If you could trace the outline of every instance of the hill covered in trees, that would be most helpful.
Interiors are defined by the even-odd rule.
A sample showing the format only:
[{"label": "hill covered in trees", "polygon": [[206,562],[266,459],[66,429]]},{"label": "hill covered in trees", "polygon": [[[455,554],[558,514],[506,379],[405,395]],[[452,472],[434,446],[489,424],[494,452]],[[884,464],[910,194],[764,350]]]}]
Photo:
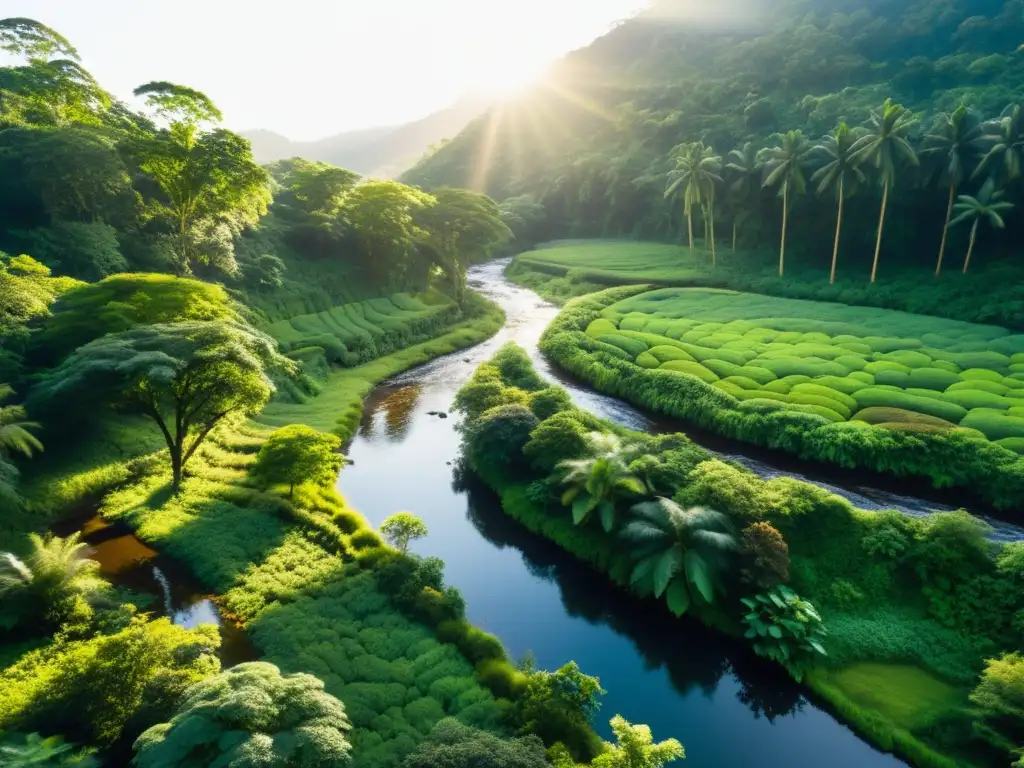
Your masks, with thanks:
[{"label": "hill covered in trees", "polygon": [[[890,178],[877,155],[861,157],[863,178],[847,185],[841,262],[852,257],[871,265],[884,180],[890,179],[883,260],[934,264],[951,190],[978,196],[986,179],[1011,202],[1018,203],[1022,120],[1011,110],[1024,94],[1024,19],[1021,0],[784,0],[775,4],[751,0],[716,3],[713,11],[676,0],[663,0],[553,67],[544,83],[491,109],[454,140],[404,175],[405,181],[423,186],[462,185],[545,208],[530,233],[535,241],[563,237],[628,237],[687,240],[684,206],[698,219],[712,191],[719,239],[727,238],[736,224],[740,247],[767,247],[780,236],[782,193],[789,189],[789,248],[793,256],[812,254],[817,262],[832,252],[835,215],[837,190],[813,174],[830,162],[826,141],[820,151],[811,147],[844,122],[850,129],[850,144],[873,131],[871,116],[888,98],[907,109],[901,134],[914,150],[914,157],[895,155]],[[715,179],[701,196],[681,195],[683,206],[664,200],[670,172],[678,169],[686,144],[703,142]],[[996,238],[982,226],[975,257],[984,263],[1020,234],[1012,214],[1005,216],[1008,231]],[[800,172],[787,183],[761,188],[779,161],[772,148],[794,152]],[[951,146],[928,136],[947,135],[950,120],[961,103],[970,110]],[[950,239],[966,251],[969,226],[951,230]],[[997,146],[1001,147],[980,170],[981,160]],[[789,151],[779,135],[791,132]],[[986,119],[990,129],[976,129]]]}]

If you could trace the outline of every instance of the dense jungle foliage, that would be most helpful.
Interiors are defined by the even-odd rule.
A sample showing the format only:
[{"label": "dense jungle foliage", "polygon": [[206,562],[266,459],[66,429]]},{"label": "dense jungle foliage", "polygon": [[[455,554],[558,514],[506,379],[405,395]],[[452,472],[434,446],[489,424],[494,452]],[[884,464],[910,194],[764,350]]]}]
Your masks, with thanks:
[{"label": "dense jungle foliage", "polygon": [[1020,511],[1024,489],[1024,375],[1024,338],[999,328],[900,313],[704,289],[664,289],[650,292],[638,286],[607,290],[571,301],[546,331],[540,347],[556,364],[605,392],[725,435],[844,467],[928,478],[937,487],[961,486],[995,507]]},{"label": "dense jungle foliage", "polygon": [[871,740],[922,766],[1004,766],[1024,735],[1010,713],[1019,711],[1019,696],[1010,691],[1020,685],[1021,543],[999,545],[986,541],[986,524],[961,511],[916,519],[897,513],[864,513],[826,490],[789,478],[762,480],[745,468],[715,458],[681,434],[652,435],[620,429],[573,406],[563,391],[540,380],[522,349],[507,345],[478,370],[455,401],[467,418],[462,427],[466,461],[500,494],[505,513],[579,557],[640,599],[655,599],[675,615],[691,614],[720,631],[747,638],[756,653],[777,662],[808,683]]},{"label": "dense jungle foliage", "polygon": [[[761,264],[771,264],[771,244],[788,231],[782,250],[797,261],[827,270],[836,245],[840,274],[874,279],[873,259],[882,279],[902,266],[930,266],[965,267],[968,249],[983,267],[1011,255],[1022,225],[1009,207],[1021,204],[1020,142],[1024,22],[1018,0],[877,0],[868,4],[839,0],[731,1],[698,8],[681,0],[663,0],[554,66],[543,81],[493,109],[402,178],[421,186],[461,185],[488,192],[510,210],[533,211],[526,238],[535,242],[567,237],[626,237],[689,242],[702,230],[721,252],[729,241],[759,252]],[[842,237],[837,240],[837,210],[842,210]],[[964,207],[953,212],[959,193]]]}]

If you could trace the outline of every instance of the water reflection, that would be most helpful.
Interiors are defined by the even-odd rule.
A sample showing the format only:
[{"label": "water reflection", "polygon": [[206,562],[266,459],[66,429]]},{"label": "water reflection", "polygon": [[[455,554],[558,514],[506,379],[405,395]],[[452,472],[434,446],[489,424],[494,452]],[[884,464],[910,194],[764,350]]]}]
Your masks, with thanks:
[{"label": "water reflection", "polygon": [[382,386],[375,389],[364,403],[364,411],[359,434],[368,439],[372,439],[377,436],[386,436],[390,442],[400,442],[408,431],[413,413],[419,401],[422,384],[415,382],[398,386]]}]

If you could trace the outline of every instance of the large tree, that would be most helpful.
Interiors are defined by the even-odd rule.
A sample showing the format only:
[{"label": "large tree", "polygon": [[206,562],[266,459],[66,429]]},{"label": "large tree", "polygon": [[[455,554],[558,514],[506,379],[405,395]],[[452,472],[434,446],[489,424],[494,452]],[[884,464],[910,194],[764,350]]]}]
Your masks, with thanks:
[{"label": "large tree", "polygon": [[632,724],[617,714],[610,722],[611,729],[617,740],[616,744],[608,744],[605,752],[595,758],[591,765],[595,768],[661,768],[666,764],[685,757],[685,750],[678,740],[671,738],[659,743],[654,743],[652,732],[649,726]]},{"label": "large tree", "polygon": [[757,195],[761,187],[763,167],[759,157],[760,151],[753,142],[746,142],[742,147],[732,150],[728,155],[725,170],[730,172],[732,179],[729,189],[733,212],[732,235],[732,249],[735,253],[739,223],[749,217]]},{"label": "large tree", "polygon": [[955,111],[938,115],[931,130],[924,138],[922,156],[936,161],[936,169],[942,183],[948,184],[948,200],[935,274],[941,274],[955,199],[958,188],[968,176],[968,170],[980,151],[983,138],[983,125],[979,115],[961,104]]},{"label": "large tree", "polygon": [[22,57],[30,61],[38,60],[45,61],[57,56],[78,61],[78,53],[68,40],[53,29],[35,20],[22,17],[8,17],[0,21],[0,49],[15,56]]},{"label": "large tree", "polygon": [[394,181],[380,181],[372,180],[356,186],[345,198],[343,213],[363,247],[365,266],[369,274],[381,282],[392,282],[401,278],[406,270],[415,248],[426,239],[427,233],[417,223],[418,216],[424,208],[437,204],[433,197],[419,190]]},{"label": "large tree", "polygon": [[809,151],[801,131],[797,130],[780,135],[778,146],[767,148],[761,152],[761,157],[766,175],[763,187],[778,188],[783,201],[782,230],[780,246],[779,275],[784,275],[785,251],[789,208],[792,195],[799,195],[805,193],[807,180],[806,171],[807,156]]},{"label": "large tree", "polygon": [[916,166],[920,164],[915,150],[908,138],[909,132],[917,122],[916,117],[906,108],[888,99],[879,109],[872,112],[868,125],[870,131],[853,145],[853,157],[856,162],[870,165],[876,170],[882,190],[882,197],[875,250],[870,282],[875,283],[884,229],[889,192],[895,183],[901,162]]},{"label": "large tree", "polygon": [[144,97],[155,115],[168,123],[167,127],[132,141],[131,151],[139,171],[149,183],[141,185],[146,218],[157,220],[165,229],[169,254],[178,275],[189,275],[197,262],[211,265],[228,274],[236,273],[233,241],[243,230],[256,225],[270,202],[269,177],[254,161],[249,141],[224,129],[207,130],[205,126],[220,119],[220,112],[204,94],[189,88],[168,83],[147,83],[134,92]]},{"label": "large tree", "polygon": [[679,195],[683,203],[683,213],[687,220],[689,248],[692,255],[694,247],[692,220],[693,205],[700,205],[710,196],[714,196],[714,183],[720,183],[721,158],[714,155],[713,149],[702,142],[693,142],[678,147],[673,151],[675,167],[669,172],[665,195],[666,199]]},{"label": "large tree", "polygon": [[852,149],[856,138],[846,123],[840,123],[832,133],[825,136],[821,144],[814,149],[825,158],[825,164],[814,173],[811,180],[818,184],[817,193],[821,194],[832,192],[837,198],[837,219],[830,275],[830,284],[835,283],[835,278],[845,200],[847,195],[855,190],[856,185],[866,180],[864,174],[853,160]]},{"label": "large tree", "polygon": [[289,486],[289,497],[293,497],[295,485],[307,482],[323,485],[331,483],[336,479],[345,459],[340,453],[341,441],[337,436],[325,433],[305,425],[295,424],[276,430],[261,447],[251,473],[271,483],[283,483]]},{"label": "large tree", "polygon": [[170,452],[173,488],[179,486],[188,462],[211,431],[229,416],[255,414],[267,401],[275,389],[267,373],[270,368],[292,371],[293,364],[277,353],[275,341],[248,326],[221,321],[192,321],[142,326],[124,332],[103,336],[76,350],[38,384],[32,398],[42,406],[61,400],[78,408],[87,408],[90,402],[106,403],[122,411],[143,415],[157,424]]},{"label": "large tree", "polygon": [[502,219],[500,209],[490,197],[463,189],[442,188],[432,192],[437,204],[422,209],[419,218],[422,225],[427,234],[427,240],[437,254],[441,265],[447,274],[456,299],[461,301],[465,282],[466,269],[471,262],[487,258],[495,248],[508,241],[513,235]]},{"label": "large tree", "polygon": [[1024,113],[1020,104],[1014,104],[1007,107],[999,118],[986,122],[983,126],[983,141],[987,146],[987,151],[981,160],[972,177],[979,178],[987,174],[1003,184],[1017,180],[1021,175],[1024,164]]}]

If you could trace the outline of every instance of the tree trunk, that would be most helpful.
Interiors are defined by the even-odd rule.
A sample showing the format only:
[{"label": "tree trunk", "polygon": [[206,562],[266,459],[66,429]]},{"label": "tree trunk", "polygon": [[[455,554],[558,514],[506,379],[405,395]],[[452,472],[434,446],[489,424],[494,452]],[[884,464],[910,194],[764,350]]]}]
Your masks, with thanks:
[{"label": "tree trunk", "polygon": [[876,277],[884,228],[884,224],[886,212],[889,185],[887,181],[883,187],[883,195],[880,214],[875,252],[870,281],[872,284],[876,282]]},{"label": "tree trunk", "polygon": [[292,482],[291,484],[290,482],[289,499],[293,498],[294,494],[294,482]]},{"label": "tree trunk", "polygon": [[689,236],[689,249],[692,257],[694,249],[694,244],[692,222],[692,208],[687,211],[688,238]]},{"label": "tree trunk", "polygon": [[737,223],[735,219],[732,226],[732,251],[735,255],[736,250],[737,232]]},{"label": "tree trunk", "polygon": [[940,275],[946,247],[949,228],[955,197],[956,184],[951,182],[945,221],[935,274]]},{"label": "tree trunk", "polygon": [[779,272],[780,278],[784,273],[784,259],[786,238],[786,234],[788,219],[788,183],[784,188],[783,211],[782,230],[780,251]]},{"label": "tree trunk", "polygon": [[712,265],[716,266],[717,262],[717,258],[715,238],[713,204],[709,206],[710,231],[710,235],[712,254]]},{"label": "tree trunk", "polygon": [[183,474],[183,466],[181,452],[181,447],[180,443],[176,445],[170,444],[169,449],[171,458],[172,470],[172,486],[176,491],[180,486]]},{"label": "tree trunk", "polygon": [[971,230],[969,245],[963,268],[963,274],[967,273],[975,244],[976,235],[980,219],[979,218],[975,220]]},{"label": "tree trunk", "polygon": [[834,248],[831,266],[830,279],[830,285],[834,284],[840,240],[840,235],[842,222],[844,201],[844,180],[841,179],[840,184],[838,205],[837,222],[835,235]]}]

